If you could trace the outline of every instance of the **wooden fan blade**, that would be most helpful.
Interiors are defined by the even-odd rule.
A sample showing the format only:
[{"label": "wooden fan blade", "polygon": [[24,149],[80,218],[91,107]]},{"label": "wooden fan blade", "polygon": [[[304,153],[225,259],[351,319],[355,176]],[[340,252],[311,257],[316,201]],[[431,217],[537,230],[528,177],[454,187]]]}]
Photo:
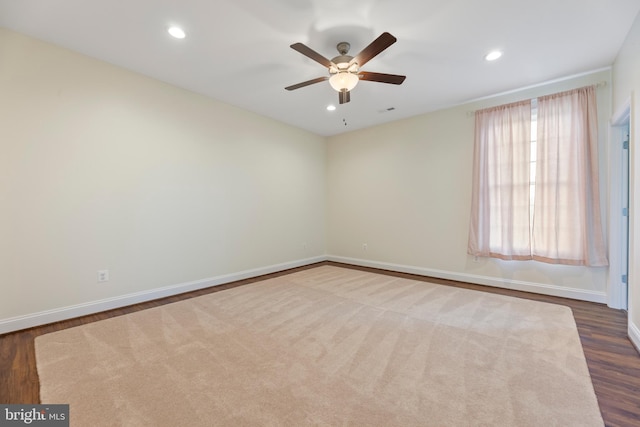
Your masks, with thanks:
[{"label": "wooden fan blade", "polygon": [[340,91],[339,94],[339,104],[342,104],[350,102],[350,91]]},{"label": "wooden fan blade", "polygon": [[285,89],[290,91],[314,84],[317,83],[325,81],[329,79],[329,77],[323,76],[325,77],[320,77],[310,80],[293,85],[286,87]]},{"label": "wooden fan blade", "polygon": [[329,69],[333,64],[331,61],[315,51],[305,45],[301,43],[296,43],[289,46],[292,47],[291,48],[319,63]]},{"label": "wooden fan blade", "polygon": [[385,73],[365,72],[363,71],[358,73],[359,79],[362,80],[378,82],[398,85],[402,84],[406,77],[402,75],[386,74]]},{"label": "wooden fan blade", "polygon": [[350,64],[356,62],[360,68],[370,60],[396,42],[397,40],[394,36],[387,32],[381,34],[381,35],[365,48],[350,61]]}]

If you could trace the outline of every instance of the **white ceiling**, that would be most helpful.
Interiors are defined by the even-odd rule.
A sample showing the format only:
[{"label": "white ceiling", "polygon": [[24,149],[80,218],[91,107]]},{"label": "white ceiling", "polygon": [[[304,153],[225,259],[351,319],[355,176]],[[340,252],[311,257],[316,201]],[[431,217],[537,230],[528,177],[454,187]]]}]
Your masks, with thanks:
[{"label": "white ceiling", "polygon": [[[478,98],[576,74],[611,66],[640,8],[640,0],[234,0],[0,0],[0,26],[38,38],[325,136],[332,135],[424,113]],[[329,59],[337,55],[335,45],[342,40],[351,43],[353,56],[386,30],[399,40],[364,66],[362,70],[407,75],[406,81],[400,86],[363,81],[352,91],[350,104],[338,105],[338,94],[325,82],[288,92],[283,87],[328,74],[325,68],[290,48],[291,43],[301,42]],[[505,52],[503,58],[491,64],[483,60],[484,54],[497,47]],[[180,25],[188,35],[184,40],[173,39],[166,30],[172,24]],[[331,113],[325,109],[328,104],[337,104],[337,109]]]}]

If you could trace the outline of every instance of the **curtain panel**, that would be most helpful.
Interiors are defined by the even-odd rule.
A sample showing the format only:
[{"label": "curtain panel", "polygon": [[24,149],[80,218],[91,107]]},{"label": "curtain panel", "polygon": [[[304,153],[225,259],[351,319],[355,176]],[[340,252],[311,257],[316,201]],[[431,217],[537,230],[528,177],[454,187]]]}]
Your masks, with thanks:
[{"label": "curtain panel", "polygon": [[531,100],[475,111],[475,126],[472,207],[468,246],[468,253],[475,256],[494,257],[509,260],[531,259],[530,242],[530,186]]},{"label": "curtain panel", "polygon": [[596,90],[594,85],[538,98],[537,161],[532,242],[532,255],[534,259],[546,262],[573,265],[602,266],[608,265],[601,224],[598,161],[598,139]]}]

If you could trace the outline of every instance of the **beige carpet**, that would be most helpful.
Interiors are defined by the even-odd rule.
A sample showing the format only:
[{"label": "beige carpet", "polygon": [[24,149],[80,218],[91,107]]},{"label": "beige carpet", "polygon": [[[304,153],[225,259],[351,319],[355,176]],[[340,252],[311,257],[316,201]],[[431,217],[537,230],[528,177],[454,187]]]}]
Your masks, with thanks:
[{"label": "beige carpet", "polygon": [[329,266],[320,267],[38,337],[35,341],[42,403],[70,403],[71,426],[545,426],[602,426],[603,424],[570,308]]}]

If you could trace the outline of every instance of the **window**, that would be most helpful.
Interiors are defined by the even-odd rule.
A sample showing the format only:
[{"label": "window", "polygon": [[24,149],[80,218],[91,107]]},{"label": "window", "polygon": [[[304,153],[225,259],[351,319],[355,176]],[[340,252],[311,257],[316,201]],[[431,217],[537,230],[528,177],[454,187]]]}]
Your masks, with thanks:
[{"label": "window", "polygon": [[600,220],[597,159],[597,119],[594,86],[483,110],[476,111],[472,205],[468,251],[472,255],[494,257],[509,260],[536,260],[551,263],[598,266],[607,264]]}]

